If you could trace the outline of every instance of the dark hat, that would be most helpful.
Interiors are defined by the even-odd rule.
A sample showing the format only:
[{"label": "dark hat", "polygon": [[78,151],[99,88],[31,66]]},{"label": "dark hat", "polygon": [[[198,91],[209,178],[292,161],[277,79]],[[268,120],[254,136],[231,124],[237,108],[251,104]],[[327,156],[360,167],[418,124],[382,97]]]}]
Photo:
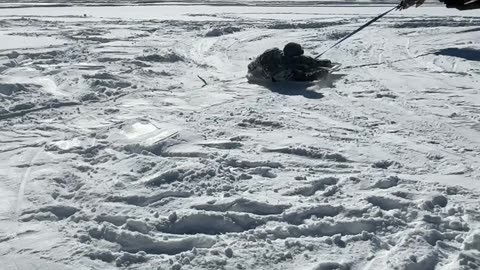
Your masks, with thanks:
[{"label": "dark hat", "polygon": [[292,42],[291,42],[287,44],[286,44],[283,50],[285,56],[290,57],[299,56],[304,54],[304,50],[302,48],[300,44]]}]

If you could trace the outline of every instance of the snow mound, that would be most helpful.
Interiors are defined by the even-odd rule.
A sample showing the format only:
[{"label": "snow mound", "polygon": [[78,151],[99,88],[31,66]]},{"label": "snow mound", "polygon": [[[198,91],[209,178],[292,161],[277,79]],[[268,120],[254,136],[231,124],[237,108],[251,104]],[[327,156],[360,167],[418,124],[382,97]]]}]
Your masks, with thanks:
[{"label": "snow mound", "polygon": [[212,246],[217,242],[213,239],[205,236],[191,236],[168,240],[158,240],[155,238],[141,233],[125,231],[111,226],[105,226],[98,228],[94,228],[90,230],[90,234],[93,238],[102,239],[119,244],[121,246],[121,250],[126,251],[131,253],[142,252],[142,251],[151,254],[177,254],[182,252],[191,250],[194,248],[207,248]]},{"label": "snow mound", "polygon": [[175,52],[171,51],[164,54],[150,54],[136,57],[137,60],[148,62],[167,63],[172,63],[181,62],[185,61],[185,58],[181,55]]},{"label": "snow mound", "polygon": [[11,83],[0,83],[0,94],[4,95],[5,96],[12,96],[17,95],[21,93],[31,92],[38,91],[41,87],[41,85],[31,84]]},{"label": "snow mound", "polygon": [[199,234],[216,235],[231,232],[243,232],[255,228],[260,225],[265,223],[266,221],[260,218],[253,217],[246,214],[228,213],[194,213],[190,214],[187,214],[173,220],[167,221],[157,224],[157,230],[164,232],[175,234],[187,234],[192,235]]},{"label": "snow mound", "polygon": [[322,262],[315,266],[316,267],[311,268],[311,270],[349,270],[350,268],[350,264],[341,263],[335,262]]},{"label": "snow mound", "polygon": [[164,191],[149,195],[140,195],[136,194],[130,195],[113,195],[107,198],[107,201],[114,202],[122,202],[133,205],[140,206],[146,206],[150,205],[167,198],[171,198],[175,197],[180,198],[184,198],[188,197],[192,194],[188,192],[178,191]]},{"label": "snow mound", "polygon": [[290,146],[292,147],[270,148],[264,148],[264,152],[272,152],[289,154],[306,157],[317,159],[322,159],[340,162],[348,162],[348,159],[339,153],[331,153],[330,151],[322,149],[317,147],[309,146],[308,147],[304,146]]},{"label": "snow mound", "polygon": [[198,210],[225,212],[229,211],[236,212],[241,212],[250,213],[258,215],[273,215],[282,213],[286,209],[291,206],[285,205],[275,205],[254,201],[247,199],[243,198],[239,198],[229,202],[219,202],[212,204],[205,204],[195,205],[191,207]]},{"label": "snow mound", "polygon": [[391,27],[400,28],[423,28],[446,27],[459,27],[476,26],[480,26],[480,19],[474,17],[472,18],[457,18],[454,17],[450,18],[436,18],[426,21],[419,19],[412,19],[404,22],[396,23]]},{"label": "snow mound", "polygon": [[467,238],[465,239],[464,244],[463,246],[464,250],[475,250],[480,252],[480,231],[478,230],[476,230],[469,234]]},{"label": "snow mound", "polygon": [[233,26],[229,26],[225,27],[219,28],[214,28],[208,31],[205,35],[205,37],[216,37],[224,35],[230,34],[241,31],[241,28]]},{"label": "snow mound", "polygon": [[324,28],[336,25],[340,25],[345,23],[347,22],[337,21],[339,22],[334,21],[334,22],[330,21],[327,21],[323,22],[309,22],[289,23],[279,22],[271,24],[267,26],[270,29],[313,29]]}]

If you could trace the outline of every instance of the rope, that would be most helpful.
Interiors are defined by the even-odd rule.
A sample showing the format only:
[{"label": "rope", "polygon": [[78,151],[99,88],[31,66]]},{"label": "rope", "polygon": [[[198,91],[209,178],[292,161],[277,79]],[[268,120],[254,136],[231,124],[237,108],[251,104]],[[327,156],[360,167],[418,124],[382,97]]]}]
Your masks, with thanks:
[{"label": "rope", "polygon": [[379,15],[366,23],[354,31],[337,42],[333,45],[317,56],[314,58],[317,59],[327,52],[331,49],[335,47],[344,41],[362,30],[375,22],[394,10],[398,9],[401,7],[399,5]]}]

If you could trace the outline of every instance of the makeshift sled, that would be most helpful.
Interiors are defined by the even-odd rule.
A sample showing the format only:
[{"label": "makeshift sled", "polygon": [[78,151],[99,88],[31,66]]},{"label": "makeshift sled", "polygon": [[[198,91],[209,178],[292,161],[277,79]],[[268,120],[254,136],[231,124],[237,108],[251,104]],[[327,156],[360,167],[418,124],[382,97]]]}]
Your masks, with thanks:
[{"label": "makeshift sled", "polygon": [[258,71],[251,72],[249,71],[246,76],[248,81],[248,82],[253,83],[262,84],[267,83],[287,81],[291,83],[304,84],[314,84],[322,81],[329,78],[331,74],[340,70],[341,70],[341,65],[340,63],[332,62],[332,66],[330,67],[323,67],[321,68],[322,72],[322,75],[315,78],[316,79],[306,81],[302,81],[294,80],[286,78],[285,80],[272,80],[272,78],[267,77],[260,72]]},{"label": "makeshift sled", "polygon": [[320,80],[326,77],[331,73],[339,69],[340,65],[339,63],[333,63],[329,60],[321,60],[308,56],[303,55],[304,52],[300,45],[295,43],[288,43],[283,50],[283,51],[277,48],[270,49],[266,51],[253,60],[248,66],[248,72],[247,79],[251,82],[261,82],[265,81],[274,82],[290,81],[299,82],[312,82]]}]

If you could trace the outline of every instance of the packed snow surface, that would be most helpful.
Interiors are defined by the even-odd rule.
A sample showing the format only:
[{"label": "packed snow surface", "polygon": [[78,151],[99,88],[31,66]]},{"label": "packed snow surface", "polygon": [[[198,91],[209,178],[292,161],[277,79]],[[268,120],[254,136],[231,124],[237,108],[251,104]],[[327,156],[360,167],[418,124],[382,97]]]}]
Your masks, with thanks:
[{"label": "packed snow surface", "polygon": [[426,7],[393,13],[323,56],[343,65],[341,70],[318,84],[249,84],[245,77],[249,60],[270,48],[293,42],[303,43],[307,54],[315,55],[390,6],[321,6],[299,7],[176,5],[172,4],[155,6],[2,8],[0,16],[0,269],[86,269],[188,270],[192,269],[327,270],[463,270],[480,268],[480,13],[461,12],[440,7]]}]

